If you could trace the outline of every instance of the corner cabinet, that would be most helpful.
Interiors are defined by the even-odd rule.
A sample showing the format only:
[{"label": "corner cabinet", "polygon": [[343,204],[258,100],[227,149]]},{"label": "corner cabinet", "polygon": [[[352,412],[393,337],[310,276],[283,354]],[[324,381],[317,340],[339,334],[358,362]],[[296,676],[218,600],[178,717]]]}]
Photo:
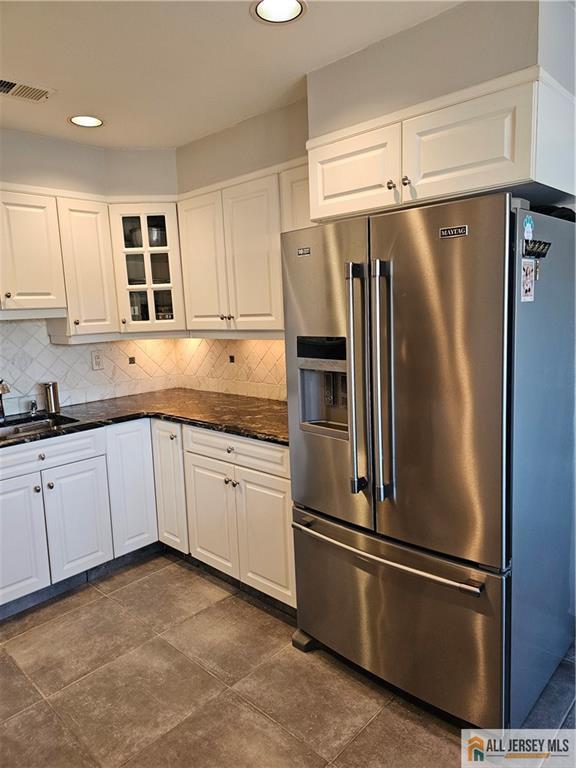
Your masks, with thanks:
[{"label": "corner cabinet", "polygon": [[182,256],[188,326],[190,330],[254,331],[278,331],[283,329],[283,310],[280,241],[280,213],[278,176],[275,174],[181,201],[178,207],[182,241]]},{"label": "corner cabinet", "polygon": [[66,308],[66,298],[56,203],[56,199],[52,197],[8,192],[0,192],[1,211],[0,274],[0,307],[5,310],[60,310]]},{"label": "corner cabinet", "polygon": [[185,319],[177,219],[175,203],[164,204],[110,205],[110,212],[117,296],[120,318],[120,331],[125,332],[167,332],[185,330]]},{"label": "corner cabinet", "polygon": [[57,202],[68,307],[66,336],[118,332],[120,328],[118,315],[108,207],[105,203],[59,198]]},{"label": "corner cabinet", "polygon": [[158,538],[165,544],[186,554],[189,552],[184,475],[182,440],[182,428],[180,424],[154,419],[152,423],[152,439],[158,525]]}]

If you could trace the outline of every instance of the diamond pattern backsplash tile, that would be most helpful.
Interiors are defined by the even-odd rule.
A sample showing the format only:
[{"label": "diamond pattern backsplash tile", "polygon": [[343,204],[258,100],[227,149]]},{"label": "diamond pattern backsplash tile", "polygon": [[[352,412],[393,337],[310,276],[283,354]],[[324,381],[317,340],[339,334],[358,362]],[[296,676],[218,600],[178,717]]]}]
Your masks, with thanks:
[{"label": "diamond pattern backsplash tile", "polygon": [[[6,414],[28,411],[31,399],[37,400],[39,409],[44,406],[41,382],[58,380],[61,404],[68,405],[178,386],[282,400],[286,399],[286,382],[284,342],[279,340],[147,339],[69,346],[51,345],[45,322],[39,321],[0,321],[0,377],[9,384],[11,391],[4,399]],[[104,370],[92,370],[91,354],[94,350],[100,352]],[[129,357],[135,357],[135,364],[129,364]]]}]

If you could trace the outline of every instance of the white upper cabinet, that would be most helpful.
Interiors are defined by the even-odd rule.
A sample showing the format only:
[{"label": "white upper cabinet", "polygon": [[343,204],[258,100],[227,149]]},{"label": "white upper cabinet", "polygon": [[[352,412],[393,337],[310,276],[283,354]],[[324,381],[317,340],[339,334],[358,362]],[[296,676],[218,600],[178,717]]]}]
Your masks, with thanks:
[{"label": "white upper cabinet", "polygon": [[217,330],[230,328],[228,287],[224,238],[222,203],[221,191],[211,193],[188,199],[178,204],[178,215],[182,253],[182,266],[186,312],[187,329]]},{"label": "white upper cabinet", "polygon": [[283,232],[306,228],[313,225],[310,219],[310,202],[309,185],[308,164],[299,166],[279,173],[280,187],[281,215],[281,228]]},{"label": "white upper cabinet", "polygon": [[121,331],[132,332],[152,332],[185,330],[185,320],[177,220],[175,203],[162,204],[112,205],[110,210],[116,282]]},{"label": "white upper cabinet", "polygon": [[383,208],[400,203],[401,151],[401,124],[398,123],[363,133],[312,149],[309,154],[310,182],[310,212],[313,219],[345,215],[353,212]]},{"label": "white upper cabinet", "polygon": [[56,199],[52,197],[6,192],[0,195],[1,207],[0,279],[1,309],[61,309],[66,307],[66,299],[56,203]]},{"label": "white upper cabinet", "polygon": [[235,330],[283,330],[283,306],[281,265],[279,191],[277,175],[272,175],[224,189],[222,193],[223,201],[225,244],[231,317]]},{"label": "white upper cabinet", "polygon": [[58,198],[58,210],[68,305],[67,335],[76,335],[117,332],[119,328],[108,207],[105,203]]},{"label": "white upper cabinet", "polygon": [[425,198],[443,196],[530,180],[533,131],[534,86],[531,82],[515,88],[493,93],[404,121],[402,125],[402,139],[403,201],[419,200]]}]

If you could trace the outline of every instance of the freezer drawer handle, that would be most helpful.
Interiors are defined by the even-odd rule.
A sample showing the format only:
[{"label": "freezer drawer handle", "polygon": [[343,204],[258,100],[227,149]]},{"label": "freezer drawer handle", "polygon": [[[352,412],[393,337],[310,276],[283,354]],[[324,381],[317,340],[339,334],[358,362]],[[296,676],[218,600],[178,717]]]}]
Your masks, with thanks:
[{"label": "freezer drawer handle", "polygon": [[348,408],[349,454],[351,471],[350,488],[352,494],[357,494],[367,487],[368,481],[366,477],[359,474],[358,446],[357,386],[356,377],[356,348],[355,325],[356,313],[354,287],[354,279],[364,277],[363,264],[347,262],[346,267],[348,346],[346,358],[348,385],[350,394]]},{"label": "freezer drawer handle", "polygon": [[480,596],[484,589],[484,584],[477,582],[460,582],[445,578],[398,563],[378,557],[369,553],[363,552],[355,548],[335,540],[313,530],[307,525],[302,525],[296,522],[292,522],[292,528],[329,543],[337,547],[350,552],[362,558],[412,574],[426,579],[476,596]]}]

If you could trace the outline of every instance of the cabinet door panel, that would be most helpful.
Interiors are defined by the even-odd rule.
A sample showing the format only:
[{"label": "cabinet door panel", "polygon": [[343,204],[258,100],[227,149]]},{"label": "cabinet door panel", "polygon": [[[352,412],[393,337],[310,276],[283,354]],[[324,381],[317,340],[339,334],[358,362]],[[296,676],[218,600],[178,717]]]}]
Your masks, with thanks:
[{"label": "cabinet door panel", "polygon": [[147,419],[111,425],[107,429],[107,459],[114,551],[116,557],[145,546],[158,540],[158,536],[150,423]]},{"label": "cabinet door panel", "polygon": [[236,489],[240,559],[240,580],[292,606],[296,605],[295,588],[293,540],[291,525],[291,505],[290,484],[288,480],[241,468],[235,467],[236,479],[240,483]]},{"label": "cabinet door panel", "polygon": [[239,578],[238,545],[235,493],[232,483],[234,476],[234,465],[186,452],[185,463],[186,487],[190,544],[190,551],[193,556],[232,576]]},{"label": "cabinet door panel", "polygon": [[113,253],[121,332],[160,332],[184,330],[186,326],[176,207],[174,203],[129,205],[115,204],[110,206]]},{"label": "cabinet door panel", "polygon": [[278,179],[275,175],[227,188],[223,190],[225,242],[231,314],[233,318],[233,327],[239,330],[278,330],[283,328],[283,309],[280,240],[280,224]]},{"label": "cabinet door panel", "polygon": [[68,304],[69,333],[74,335],[117,332],[119,328],[108,210],[108,205],[101,203],[60,198],[58,202],[58,209]]},{"label": "cabinet door panel", "polygon": [[152,420],[152,431],[153,453],[159,540],[184,553],[189,553],[183,461],[181,430],[180,425],[158,420]]},{"label": "cabinet door panel", "polygon": [[50,574],[40,473],[36,473],[0,481],[0,605],[5,603],[50,585]]},{"label": "cabinet door panel", "polygon": [[281,172],[280,177],[281,215],[282,225],[282,232],[305,228],[313,225],[310,219],[310,201],[308,164]]},{"label": "cabinet door panel", "polygon": [[187,325],[188,329],[226,329],[230,327],[227,317],[230,313],[229,306],[223,224],[222,195],[219,191],[183,201],[178,204],[178,211],[182,253],[182,263]]},{"label": "cabinet door panel", "polygon": [[[310,212],[313,219],[338,216],[379,209],[400,203],[401,149],[401,127],[398,123],[344,139],[310,150],[309,155],[310,189]],[[396,185],[390,189],[390,183]]]},{"label": "cabinet door panel", "polygon": [[453,194],[529,180],[531,176],[531,154],[533,127],[534,84],[530,83],[471,100],[407,120],[402,124],[403,172],[410,180],[410,185],[403,188],[403,200],[408,201]]},{"label": "cabinet door panel", "polygon": [[55,198],[17,193],[1,192],[0,196],[2,241],[0,245],[0,272],[1,304],[3,309],[60,309],[66,307],[66,296]]},{"label": "cabinet door panel", "polygon": [[52,581],[56,582],[105,562],[113,558],[113,551],[107,476],[105,457],[101,456],[46,470],[42,474]]}]

